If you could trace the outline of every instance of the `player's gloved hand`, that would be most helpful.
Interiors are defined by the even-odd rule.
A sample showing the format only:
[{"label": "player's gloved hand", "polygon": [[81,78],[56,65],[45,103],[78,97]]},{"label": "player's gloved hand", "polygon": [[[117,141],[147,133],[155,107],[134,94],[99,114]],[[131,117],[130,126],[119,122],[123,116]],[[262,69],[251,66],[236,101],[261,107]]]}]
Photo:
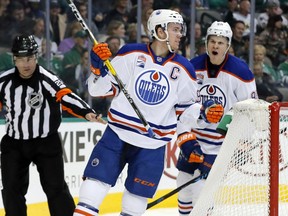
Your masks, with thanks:
[{"label": "player's gloved hand", "polygon": [[186,132],[179,135],[176,141],[176,143],[180,148],[181,151],[180,152],[189,163],[202,163],[204,160],[203,152],[202,151],[198,142],[197,142],[195,134],[194,134],[190,132]]},{"label": "player's gloved hand", "polygon": [[99,43],[101,44],[94,45],[92,49],[93,50],[95,54],[97,54],[102,61],[106,61],[108,59],[112,56],[112,54],[109,48],[108,49],[108,44],[106,43]]},{"label": "player's gloved hand", "polygon": [[218,123],[221,119],[223,115],[224,111],[224,109],[222,105],[218,103],[211,99],[206,101],[205,101],[201,109],[200,114],[202,118],[205,122],[210,123]]},{"label": "player's gloved hand", "polygon": [[100,76],[100,75],[104,77],[107,73],[107,69],[102,62],[108,59],[112,56],[112,54],[109,48],[107,43],[99,43],[101,44],[94,45],[91,51],[90,50],[91,65],[90,69],[95,75]]}]

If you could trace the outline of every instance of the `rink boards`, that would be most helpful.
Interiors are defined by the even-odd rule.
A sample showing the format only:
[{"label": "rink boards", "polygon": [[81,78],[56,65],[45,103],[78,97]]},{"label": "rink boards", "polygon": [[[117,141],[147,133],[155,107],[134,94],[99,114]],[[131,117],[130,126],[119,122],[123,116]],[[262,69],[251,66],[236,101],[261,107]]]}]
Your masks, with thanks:
[{"label": "rink boards", "polygon": [[[82,180],[82,174],[94,145],[100,138],[106,126],[98,123],[93,123],[75,119],[64,119],[60,127],[59,131],[61,138],[64,152],[63,157],[65,164],[65,170],[66,180],[71,192],[77,204],[79,190]],[[38,173],[35,166],[31,164],[30,173],[30,183],[28,192],[26,196],[28,207],[28,216],[37,216],[39,215],[44,216],[49,215],[46,201],[46,197],[42,190],[39,180]],[[175,166],[178,153],[178,150],[176,146],[169,144],[167,150],[167,158],[165,171],[158,189],[155,199],[170,191],[176,187],[175,177],[177,173]],[[126,175],[125,169],[124,172],[120,175],[116,185],[110,191],[104,202],[100,208],[101,213],[106,213],[115,212],[120,210],[122,192],[124,188],[124,182]],[[177,207],[177,202],[175,195],[155,207]],[[2,138],[5,132],[5,126],[2,120],[0,126],[0,137]],[[0,194],[0,216],[4,215],[2,197]],[[0,180],[0,187],[2,190],[2,185]]]}]

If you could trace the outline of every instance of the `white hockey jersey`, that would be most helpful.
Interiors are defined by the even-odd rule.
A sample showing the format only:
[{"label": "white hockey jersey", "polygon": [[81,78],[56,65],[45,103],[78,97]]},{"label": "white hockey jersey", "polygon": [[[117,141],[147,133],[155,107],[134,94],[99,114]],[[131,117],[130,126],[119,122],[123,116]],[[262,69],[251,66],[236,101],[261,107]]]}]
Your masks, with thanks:
[{"label": "white hockey jersey", "polygon": [[[198,95],[202,104],[208,99],[212,99],[222,104],[224,108],[224,114],[231,109],[236,102],[251,98],[258,98],[254,76],[244,61],[232,55],[226,55],[224,63],[216,73],[214,78],[209,77],[207,60],[207,54],[203,54],[195,58],[190,61],[193,65],[195,69],[198,85]],[[204,129],[195,129],[191,130],[195,133],[203,152],[207,154],[217,154],[222,144],[224,137],[216,131],[218,124],[208,124]]]},{"label": "white hockey jersey", "polygon": [[108,124],[117,134],[121,140],[136,146],[153,149],[157,148],[166,144],[171,140],[176,131],[177,121],[177,115],[181,113],[184,109],[193,104],[200,108],[201,104],[194,104],[197,100],[197,87],[195,71],[191,63],[181,55],[170,53],[168,57],[164,58],[154,55],[148,44],[127,44],[120,49],[117,55],[111,62],[118,76],[123,82],[127,90],[137,106],[153,130],[156,136],[155,138],[150,138],[146,130],[122,91],[119,89],[117,84],[111,75],[102,77],[96,79],[93,73],[88,80],[88,89],[90,94],[96,97],[114,95],[108,114]]}]

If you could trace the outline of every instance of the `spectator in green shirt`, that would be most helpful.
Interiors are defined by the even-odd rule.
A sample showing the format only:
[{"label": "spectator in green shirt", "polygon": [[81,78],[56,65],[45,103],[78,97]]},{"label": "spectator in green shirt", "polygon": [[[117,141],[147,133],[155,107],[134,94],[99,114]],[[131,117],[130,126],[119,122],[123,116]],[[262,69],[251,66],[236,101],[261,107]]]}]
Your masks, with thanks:
[{"label": "spectator in green shirt", "polygon": [[5,53],[0,54],[0,73],[14,67],[13,59],[12,57],[12,53],[8,52],[3,52]]},{"label": "spectator in green shirt", "polygon": [[69,51],[64,54],[63,63],[63,68],[64,70],[72,67],[73,68],[75,68],[80,62],[81,56],[84,50],[87,49],[86,44],[87,46],[86,39],[87,41],[87,36],[85,32],[86,31],[80,30],[82,31],[78,31],[74,36],[75,44],[70,51]]}]

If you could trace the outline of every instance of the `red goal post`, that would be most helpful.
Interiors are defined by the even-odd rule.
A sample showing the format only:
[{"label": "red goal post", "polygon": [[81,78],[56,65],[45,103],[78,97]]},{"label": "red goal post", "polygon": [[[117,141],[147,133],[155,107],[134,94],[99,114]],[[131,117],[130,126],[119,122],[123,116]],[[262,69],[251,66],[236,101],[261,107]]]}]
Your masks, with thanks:
[{"label": "red goal post", "polygon": [[216,160],[213,166],[198,200],[189,216],[253,216],[288,216],[288,103],[268,103],[262,100],[250,99],[237,103],[233,108],[233,115],[232,120],[228,127],[228,131]]}]

